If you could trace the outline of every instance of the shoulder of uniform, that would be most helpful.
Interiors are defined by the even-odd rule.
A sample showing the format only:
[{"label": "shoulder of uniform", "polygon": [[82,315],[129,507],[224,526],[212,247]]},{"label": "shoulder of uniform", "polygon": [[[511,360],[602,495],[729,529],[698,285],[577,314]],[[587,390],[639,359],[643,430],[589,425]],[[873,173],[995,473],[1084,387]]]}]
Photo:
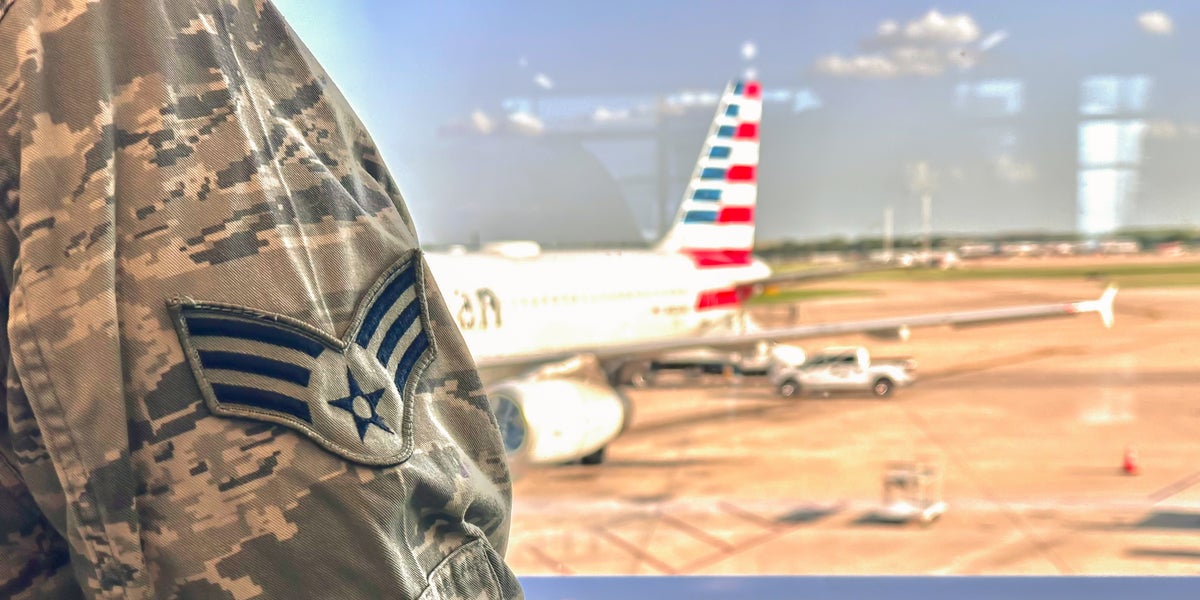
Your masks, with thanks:
[{"label": "shoulder of uniform", "polygon": [[6,15],[10,12],[10,10],[17,1],[18,0],[0,0],[0,21],[2,21]]}]

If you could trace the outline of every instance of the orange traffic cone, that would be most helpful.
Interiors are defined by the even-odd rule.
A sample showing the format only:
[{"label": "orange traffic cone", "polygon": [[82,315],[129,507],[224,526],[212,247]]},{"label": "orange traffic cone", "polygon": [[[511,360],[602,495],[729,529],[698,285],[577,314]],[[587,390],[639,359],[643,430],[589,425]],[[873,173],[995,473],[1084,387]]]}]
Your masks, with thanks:
[{"label": "orange traffic cone", "polygon": [[1135,475],[1139,474],[1140,468],[1138,461],[1138,457],[1136,449],[1131,445],[1126,447],[1123,458],[1122,469],[1127,475]]}]

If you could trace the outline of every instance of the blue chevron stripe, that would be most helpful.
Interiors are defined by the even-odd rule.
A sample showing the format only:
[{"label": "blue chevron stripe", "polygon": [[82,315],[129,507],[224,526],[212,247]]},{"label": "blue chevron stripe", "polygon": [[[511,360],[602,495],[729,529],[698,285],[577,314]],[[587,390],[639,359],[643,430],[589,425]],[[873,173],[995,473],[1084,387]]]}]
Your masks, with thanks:
[{"label": "blue chevron stripe", "polygon": [[319,356],[325,348],[323,344],[306,336],[276,327],[242,319],[195,316],[194,311],[186,310],[184,316],[189,335],[194,336],[227,337],[255,341],[297,350],[315,358]]},{"label": "blue chevron stripe", "polygon": [[428,347],[429,343],[428,338],[425,331],[421,331],[415,338],[406,350],[398,364],[394,380],[398,391],[403,394],[408,379],[418,359]]},{"label": "blue chevron stripe", "polygon": [[290,396],[256,388],[224,384],[212,383],[211,387],[216,398],[223,404],[234,404],[276,411],[289,414],[309,423],[313,423],[308,404]]},{"label": "blue chevron stripe", "polygon": [[368,310],[355,339],[359,346],[366,348],[379,326],[381,320],[396,302],[402,294],[414,284],[416,274],[415,261],[388,284]]},{"label": "blue chevron stripe", "polygon": [[376,355],[381,364],[386,366],[391,356],[403,335],[417,319],[421,305],[419,299],[414,299],[396,318],[385,334]]},{"label": "blue chevron stripe", "polygon": [[310,379],[310,370],[297,365],[260,356],[235,352],[204,350],[198,351],[201,364],[205,369],[223,369],[259,375],[288,382],[307,387]]}]

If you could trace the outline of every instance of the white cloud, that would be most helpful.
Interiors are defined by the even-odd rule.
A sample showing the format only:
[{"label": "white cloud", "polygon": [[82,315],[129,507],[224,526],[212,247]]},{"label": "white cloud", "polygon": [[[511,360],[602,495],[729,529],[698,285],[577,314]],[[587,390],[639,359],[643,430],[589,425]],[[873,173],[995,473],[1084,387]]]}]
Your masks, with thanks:
[{"label": "white cloud", "polygon": [[754,41],[747,41],[742,45],[741,54],[745,60],[753,60],[757,54],[757,47]]},{"label": "white cloud", "polygon": [[524,68],[528,67],[528,61],[527,57],[523,56],[521,56],[518,60],[518,66],[522,68]]},{"label": "white cloud", "polygon": [[985,52],[990,50],[1004,41],[1009,37],[1009,33],[1004,30],[999,30],[989,35],[980,42],[979,46],[979,50]]},{"label": "white cloud", "polygon": [[1031,181],[1036,178],[1037,173],[1035,168],[1030,162],[1023,162],[1016,159],[1009,155],[1005,154],[1000,156],[994,161],[994,165],[996,176],[1002,180],[1013,183],[1022,183]]},{"label": "white cloud", "polygon": [[592,115],[592,120],[599,123],[629,120],[631,115],[631,111],[627,109],[616,110],[601,106],[596,109]]},{"label": "white cloud", "polygon": [[889,58],[879,55],[862,55],[850,57],[843,57],[839,55],[829,55],[818,59],[815,67],[817,71],[835,76],[845,76],[869,78],[890,78],[899,74],[899,69]]},{"label": "white cloud", "polygon": [[812,110],[822,108],[823,104],[819,97],[815,93],[808,89],[804,89],[796,92],[793,102],[792,108],[793,112],[799,113],[808,110]]},{"label": "white cloud", "polygon": [[533,81],[540,87],[547,90],[553,89],[554,83],[548,76],[543,73],[537,73],[534,77]]},{"label": "white cloud", "polygon": [[939,75],[951,68],[968,69],[977,64],[981,53],[993,48],[1007,38],[1007,32],[999,31],[988,36],[974,50],[970,47],[981,38],[981,29],[969,14],[946,15],[932,9],[926,15],[902,24],[894,20],[885,20],[878,25],[873,36],[863,41],[863,53],[845,56],[835,53],[818,58],[814,65],[816,71],[832,76],[877,79],[911,76],[929,77]]},{"label": "white cloud", "polygon": [[819,72],[834,76],[870,79],[883,79],[904,76],[917,76],[930,77],[939,75],[951,67],[970,68],[978,61],[978,54],[961,49],[947,49],[912,46],[899,46],[887,54],[867,54],[851,56],[828,55],[816,60],[815,69]]},{"label": "white cloud", "polygon": [[[892,53],[893,59],[904,73],[925,76],[935,76],[945,70],[949,63],[959,64],[960,56],[960,51],[956,49],[947,50],[935,47],[903,46],[894,49]],[[961,58],[965,58],[964,54]]]},{"label": "white cloud", "polygon": [[907,41],[944,44],[965,44],[975,41],[980,36],[980,29],[971,17],[967,14],[951,15],[943,15],[934,8],[921,18],[907,23],[903,29],[903,36]]},{"label": "white cloud", "polygon": [[538,135],[544,132],[545,128],[544,123],[536,116],[528,112],[517,112],[509,115],[508,118],[515,131],[531,135]]},{"label": "white cloud", "polygon": [[471,123],[475,130],[483,134],[489,134],[495,129],[495,125],[492,119],[486,114],[480,110],[476,109],[470,116]]},{"label": "white cloud", "polygon": [[1170,17],[1166,14],[1160,11],[1150,11],[1138,15],[1137,20],[1139,27],[1145,32],[1156,35],[1168,35],[1172,33],[1173,29],[1173,23]]},{"label": "white cloud", "polygon": [[667,97],[666,102],[669,106],[682,107],[712,106],[716,105],[719,100],[719,95],[712,92],[695,92],[688,90]]},{"label": "white cloud", "polygon": [[758,77],[758,70],[752,67],[747,67],[744,71],[743,75],[745,80],[756,80]]}]

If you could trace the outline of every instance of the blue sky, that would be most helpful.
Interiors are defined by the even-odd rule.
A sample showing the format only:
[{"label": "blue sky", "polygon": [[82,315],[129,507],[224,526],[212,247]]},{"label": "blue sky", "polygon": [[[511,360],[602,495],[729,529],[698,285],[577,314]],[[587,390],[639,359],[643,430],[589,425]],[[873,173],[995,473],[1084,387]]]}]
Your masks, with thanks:
[{"label": "blue sky", "polygon": [[[669,94],[682,89],[715,89],[752,66],[768,88],[802,89],[820,99],[820,108],[804,112],[768,112],[764,120],[761,214],[760,238],[879,235],[881,208],[895,204],[898,232],[912,232],[919,223],[903,181],[906,164],[931,160],[942,174],[934,227],[940,231],[1071,230],[1079,226],[1081,205],[1118,202],[1124,207],[1108,215],[1120,225],[1191,224],[1197,204],[1188,168],[1200,133],[1200,74],[1193,66],[1200,7],[1188,2],[958,2],[950,4],[919,2],[662,1],[554,2],[543,1],[402,3],[368,0],[321,2],[276,0],[278,5],[372,130],[417,217],[425,240],[462,241],[473,233],[487,238],[513,234],[537,237],[533,208],[556,206],[567,212],[555,225],[558,237],[590,241],[622,238],[628,219],[601,233],[586,226],[587,210],[570,226],[571,195],[577,208],[603,201],[574,191],[566,171],[580,188],[617,190],[618,204],[606,205],[606,212],[628,211],[641,230],[654,229],[658,190],[623,187],[603,178],[622,178],[625,167],[582,140],[475,140],[445,135],[446,125],[466,122],[475,111],[503,120],[505,99]],[[1138,121],[1137,144],[1144,152],[1132,175],[1079,171],[1079,98],[1087,77],[1148,78],[1148,98],[1137,112],[1113,117]],[[996,80],[1018,82],[1021,111],[991,124],[970,113],[952,114],[958,87]],[[548,176],[544,200],[510,181],[466,190],[443,183],[471,176],[488,182],[496,170]],[[679,124],[679,153],[695,155],[704,127],[704,118]],[[933,63],[910,60],[911,49],[932,52]],[[944,17],[943,28],[930,27],[930,10]],[[681,174],[671,173],[670,196],[682,185]],[[741,54],[747,40],[758,50],[751,61]],[[1096,193],[1095,187],[1129,179],[1123,186]],[[538,73],[554,82],[551,90],[535,83]],[[486,210],[498,204],[511,207],[504,215]],[[919,29],[909,42],[902,35],[910,25]],[[889,20],[902,34],[886,35]],[[962,49],[963,64],[948,53]],[[896,69],[883,76],[870,68]]]}]

